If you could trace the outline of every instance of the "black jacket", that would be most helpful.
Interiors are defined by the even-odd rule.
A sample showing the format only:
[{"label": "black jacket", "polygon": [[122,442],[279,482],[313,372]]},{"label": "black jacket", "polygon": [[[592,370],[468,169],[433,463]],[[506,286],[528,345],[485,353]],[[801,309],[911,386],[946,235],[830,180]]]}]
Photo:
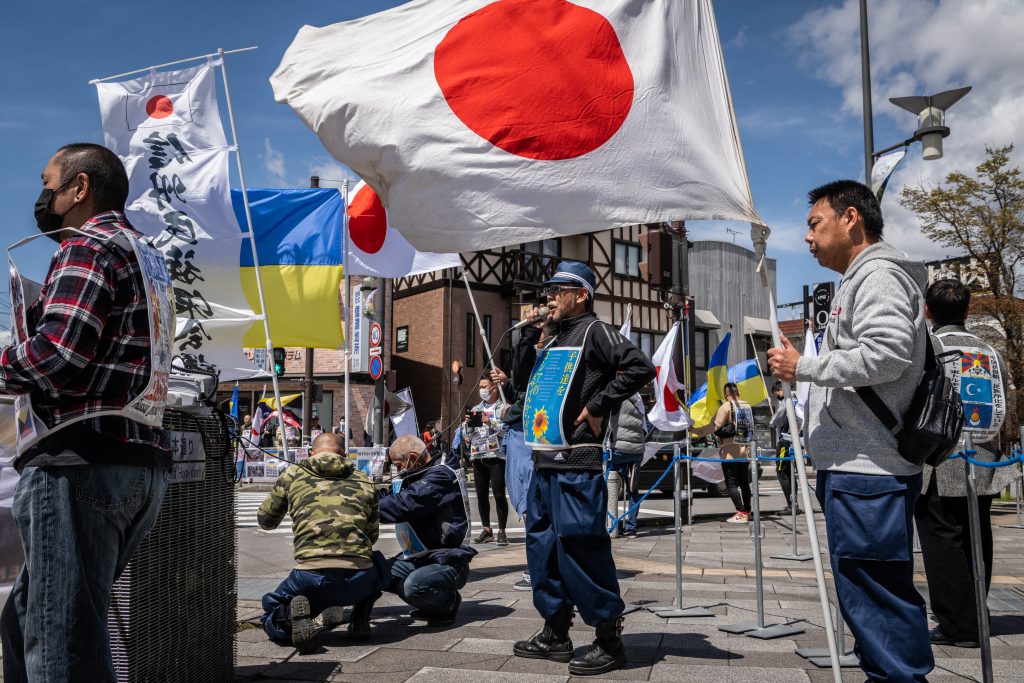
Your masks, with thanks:
[{"label": "black jacket", "polygon": [[425,465],[403,474],[403,484],[400,492],[392,493],[386,489],[379,490],[379,510],[381,523],[409,523],[419,538],[431,552],[427,555],[413,560],[417,566],[427,564],[467,565],[477,551],[462,545],[469,533],[469,519],[456,473],[460,466],[457,458],[452,456],[446,461],[439,456]]},{"label": "black jacket", "polygon": [[[554,346],[583,346],[583,354],[575,376],[567,392],[563,418],[563,429],[571,430],[568,441],[573,447],[561,450],[533,448],[533,459],[537,469],[602,470],[602,441],[611,415],[617,411],[623,402],[637,392],[655,377],[655,368],[643,353],[613,327],[598,320],[594,313],[586,313],[574,318],[559,321]],[[576,427],[572,424],[585,406],[592,416],[605,418],[599,433],[594,434],[586,420]]]},{"label": "black jacket", "polygon": [[502,417],[502,421],[511,428],[519,431],[523,431],[522,415],[527,386],[537,357],[536,345],[540,337],[540,329],[531,326],[523,328],[517,346],[513,349],[512,366],[509,379],[502,387],[509,404],[509,408]]}]

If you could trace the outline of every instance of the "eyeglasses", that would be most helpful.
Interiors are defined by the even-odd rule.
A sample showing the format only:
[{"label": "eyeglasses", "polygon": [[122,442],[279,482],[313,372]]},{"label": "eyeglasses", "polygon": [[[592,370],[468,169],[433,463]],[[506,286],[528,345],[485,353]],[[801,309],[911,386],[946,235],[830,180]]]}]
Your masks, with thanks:
[{"label": "eyeglasses", "polygon": [[580,287],[561,285],[553,285],[543,288],[541,291],[542,296],[547,297],[556,297],[561,293],[567,291],[572,291],[581,289]]}]

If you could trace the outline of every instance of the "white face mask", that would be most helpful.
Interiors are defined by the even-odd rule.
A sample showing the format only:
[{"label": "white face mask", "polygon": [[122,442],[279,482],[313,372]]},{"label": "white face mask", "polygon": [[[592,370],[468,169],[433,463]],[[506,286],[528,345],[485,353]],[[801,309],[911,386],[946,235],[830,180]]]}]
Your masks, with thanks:
[{"label": "white face mask", "polygon": [[479,389],[479,394],[482,401],[486,402],[490,402],[491,391],[487,389]]}]

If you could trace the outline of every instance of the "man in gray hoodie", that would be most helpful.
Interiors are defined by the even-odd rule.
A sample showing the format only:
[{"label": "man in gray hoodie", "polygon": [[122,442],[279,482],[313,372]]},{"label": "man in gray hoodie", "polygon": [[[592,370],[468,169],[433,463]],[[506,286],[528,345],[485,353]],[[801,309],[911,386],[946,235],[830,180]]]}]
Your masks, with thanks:
[{"label": "man in gray hoodie", "polygon": [[842,275],[817,359],[801,356],[784,336],[782,349],[769,349],[769,364],[775,376],[784,381],[811,382],[805,432],[809,453],[817,470],[817,496],[825,516],[831,562],[840,608],[854,636],[862,668],[869,679],[897,682],[925,681],[933,663],[924,602],[913,583],[912,515],[921,486],[921,468],[900,457],[896,440],[855,391],[855,387],[871,387],[896,417],[905,415],[923,373],[927,335],[922,291],[926,282],[926,269],[882,241],[883,222],[878,202],[866,185],[845,179],[811,190],[806,241],[819,264]]}]

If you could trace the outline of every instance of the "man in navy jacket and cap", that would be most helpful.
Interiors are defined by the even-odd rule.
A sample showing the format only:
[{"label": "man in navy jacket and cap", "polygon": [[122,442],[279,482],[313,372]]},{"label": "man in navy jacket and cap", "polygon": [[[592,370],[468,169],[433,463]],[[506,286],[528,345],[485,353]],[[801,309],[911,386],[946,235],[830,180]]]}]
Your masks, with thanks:
[{"label": "man in navy jacket and cap", "polygon": [[[515,643],[516,656],[568,662],[571,675],[594,675],[621,668],[627,659],[621,636],[623,606],[606,526],[607,490],[603,475],[603,442],[608,420],[626,400],[654,378],[656,371],[648,359],[613,327],[598,320],[592,309],[596,279],[592,270],[584,263],[565,261],[545,284],[544,292],[551,312],[539,344],[540,356],[560,347],[565,358],[578,357],[573,371],[558,371],[560,386],[542,386],[542,357],[531,376],[523,419],[526,431],[533,434],[533,458],[535,470],[527,497],[527,558],[532,581],[534,604],[545,621],[544,628],[530,639]],[[575,658],[569,634],[575,606],[584,622],[596,628],[596,640],[582,656]],[[533,409],[529,403],[532,395],[560,396],[560,410]],[[561,444],[543,442],[548,424],[560,416]]]}]

